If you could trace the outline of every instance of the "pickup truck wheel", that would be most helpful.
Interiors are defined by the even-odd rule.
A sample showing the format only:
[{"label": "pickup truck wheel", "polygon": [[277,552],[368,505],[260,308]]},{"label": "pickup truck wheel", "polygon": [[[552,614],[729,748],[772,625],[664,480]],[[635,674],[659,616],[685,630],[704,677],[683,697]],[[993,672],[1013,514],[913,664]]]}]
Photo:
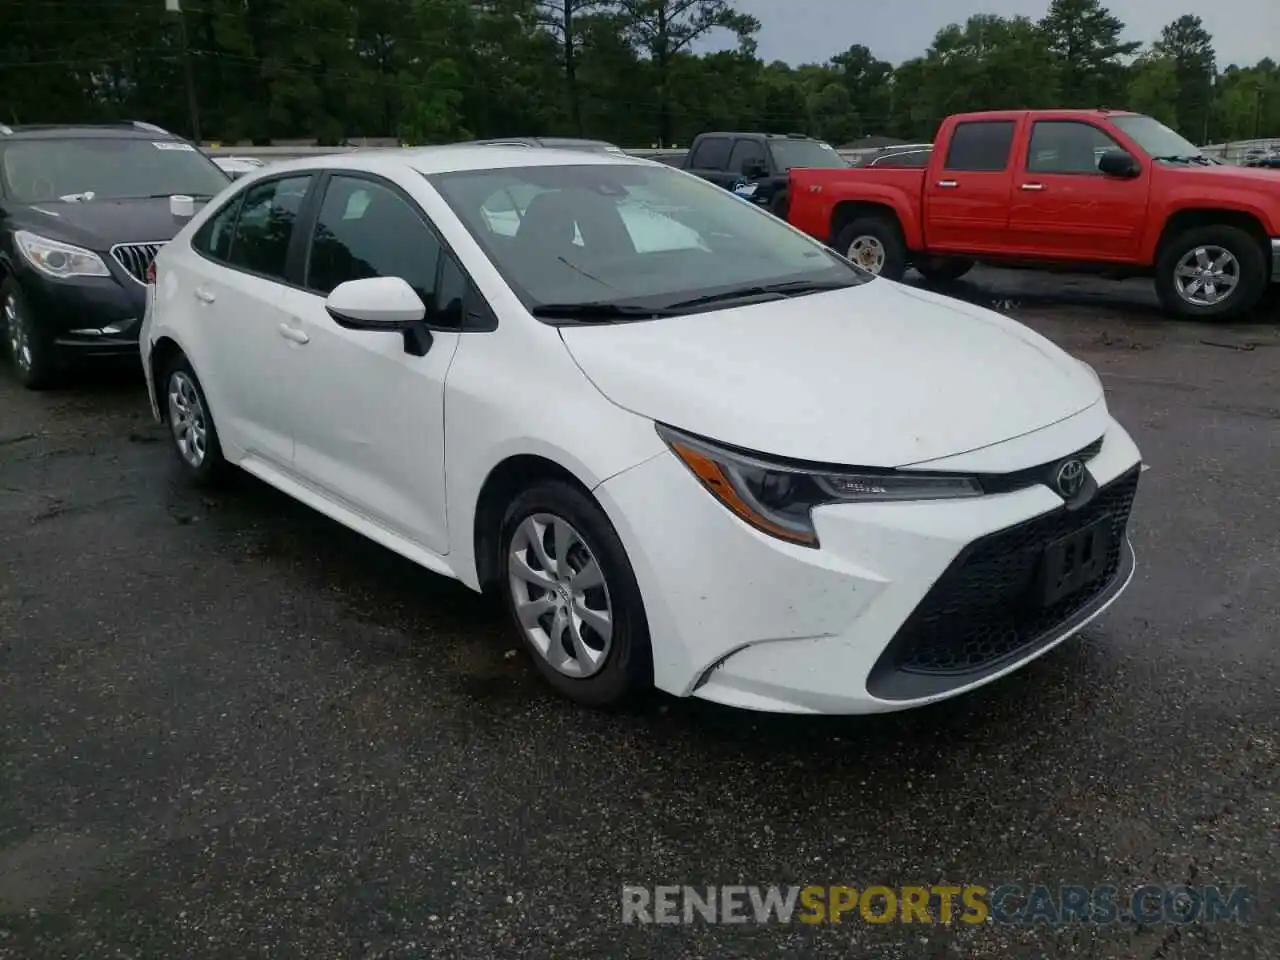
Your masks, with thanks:
[{"label": "pickup truck wheel", "polygon": [[782,190],[777,193],[770,204],[769,210],[775,216],[785,221],[788,217],[789,207],[789,196],[787,190]]},{"label": "pickup truck wheel", "polygon": [[958,280],[970,271],[975,265],[974,261],[961,258],[930,258],[914,264],[915,268],[927,281],[943,283]]},{"label": "pickup truck wheel", "polygon": [[907,255],[906,246],[897,223],[887,218],[874,216],[855,219],[841,229],[836,240],[837,251],[868,272],[892,280],[901,280],[906,271]]},{"label": "pickup truck wheel", "polygon": [[1261,246],[1248,232],[1223,224],[1188,229],[1165,243],[1157,261],[1155,281],[1157,293],[1164,308],[1175,316],[1186,319],[1222,320],[1237,317],[1249,311],[1260,299],[1267,285],[1267,262]]}]

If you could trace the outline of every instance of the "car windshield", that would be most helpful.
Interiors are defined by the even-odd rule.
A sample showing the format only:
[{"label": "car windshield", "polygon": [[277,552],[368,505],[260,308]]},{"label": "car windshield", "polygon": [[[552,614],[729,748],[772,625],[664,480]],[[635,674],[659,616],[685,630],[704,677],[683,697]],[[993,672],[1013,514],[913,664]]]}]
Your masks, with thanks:
[{"label": "car windshield", "polygon": [[706,181],[662,165],[610,164],[552,165],[443,173],[428,177],[529,309],[547,306],[625,305],[658,310],[709,296],[719,301],[731,299],[737,290],[748,296],[771,284],[787,284],[792,293],[808,291],[805,285],[840,286],[866,282],[870,277],[763,210]]},{"label": "car windshield", "polygon": [[826,143],[812,140],[788,139],[776,139],[768,142],[776,165],[781,171],[793,168],[834,168],[845,167],[849,165],[832,146]]},{"label": "car windshield", "polygon": [[1127,115],[1111,117],[1115,126],[1137,143],[1139,147],[1152,158],[1198,158],[1203,156],[1199,148],[1173,130],[1151,117],[1139,115]]},{"label": "car windshield", "polygon": [[230,177],[191,145],[180,141],[157,141],[120,137],[21,140],[5,145],[0,170],[8,196],[19,203],[48,202],[60,200],[110,200],[174,195],[213,196],[226,187]]}]

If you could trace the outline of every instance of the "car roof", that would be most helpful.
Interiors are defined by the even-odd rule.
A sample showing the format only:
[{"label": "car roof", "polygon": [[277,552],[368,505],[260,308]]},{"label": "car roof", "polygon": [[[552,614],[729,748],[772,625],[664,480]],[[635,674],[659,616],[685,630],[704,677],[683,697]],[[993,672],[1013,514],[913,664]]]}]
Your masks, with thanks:
[{"label": "car roof", "polygon": [[82,139],[133,139],[154,141],[159,140],[181,140],[177,136],[159,127],[139,122],[122,122],[110,124],[66,124],[0,125],[0,143],[18,140],[52,140],[73,138]]},{"label": "car roof", "polygon": [[523,147],[470,144],[455,144],[442,146],[403,148],[386,148],[280,161],[263,169],[275,175],[281,172],[312,169],[342,169],[376,171],[408,168],[425,175],[465,171],[478,171],[537,166],[576,166],[606,164],[661,166],[648,160],[619,153],[556,149],[552,148],[533,150]]}]

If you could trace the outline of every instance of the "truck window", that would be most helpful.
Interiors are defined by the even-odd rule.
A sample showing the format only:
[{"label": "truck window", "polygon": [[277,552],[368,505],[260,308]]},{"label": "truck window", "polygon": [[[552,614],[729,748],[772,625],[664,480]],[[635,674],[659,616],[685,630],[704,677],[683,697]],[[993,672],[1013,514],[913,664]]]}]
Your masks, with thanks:
[{"label": "truck window", "polygon": [[727,171],[735,173],[742,173],[746,163],[755,161],[761,164],[766,164],[763,146],[756,140],[740,139],[735,142],[728,163]]},{"label": "truck window", "polygon": [[1026,168],[1028,172],[1066,174],[1096,174],[1100,157],[1108,150],[1120,149],[1118,144],[1102,130],[1090,124],[1077,121],[1037,121],[1033,126],[1028,151]]},{"label": "truck window", "polygon": [[729,139],[722,137],[706,137],[699,142],[696,150],[691,160],[692,169],[717,170],[726,170],[731,147]]},{"label": "truck window", "polygon": [[1013,121],[971,121],[958,124],[953,131],[945,162],[945,169],[956,171],[985,172],[999,172],[1006,169],[1013,141],[1015,126]]}]

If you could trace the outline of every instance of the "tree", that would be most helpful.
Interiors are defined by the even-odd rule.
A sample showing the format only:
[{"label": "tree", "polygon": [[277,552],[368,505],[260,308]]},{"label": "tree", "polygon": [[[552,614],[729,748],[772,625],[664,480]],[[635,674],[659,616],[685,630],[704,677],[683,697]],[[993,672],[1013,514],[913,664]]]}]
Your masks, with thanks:
[{"label": "tree", "polygon": [[1172,60],[1177,80],[1177,88],[1175,112],[1179,132],[1190,138],[1208,139],[1216,69],[1216,56],[1211,37],[1198,16],[1187,14],[1164,27],[1159,40],[1154,45],[1155,52]]},{"label": "tree", "polygon": [[616,0],[538,0],[539,21],[560,43],[565,83],[565,89],[570,121],[576,134],[582,136],[584,132],[581,108],[580,93],[577,81],[577,67],[580,50],[581,38],[578,26],[582,17],[602,12],[615,4]]},{"label": "tree", "polygon": [[1172,59],[1155,52],[1149,52],[1139,57],[1130,68],[1126,106],[1137,112],[1146,114],[1168,125],[1177,125],[1176,106],[1178,87],[1176,65]]},{"label": "tree", "polygon": [[1066,107],[1093,107],[1116,104],[1124,94],[1124,66],[1120,58],[1134,53],[1141,47],[1141,42],[1122,42],[1120,38],[1125,25],[1097,0],[1052,0],[1048,12],[1039,25],[1055,57],[1059,93]]},{"label": "tree", "polygon": [[736,11],[727,0],[618,0],[632,40],[654,64],[658,103],[657,130],[659,144],[665,144],[671,141],[672,123],[670,108],[669,72],[673,57],[689,48],[692,43],[717,28],[729,29],[738,35],[740,42],[746,43],[761,25],[755,18]]},{"label": "tree", "polygon": [[831,58],[830,67],[837,73],[848,94],[849,109],[858,115],[859,121],[855,136],[882,133],[887,129],[889,121],[893,68],[891,63],[877,59],[865,45],[857,44]]}]

